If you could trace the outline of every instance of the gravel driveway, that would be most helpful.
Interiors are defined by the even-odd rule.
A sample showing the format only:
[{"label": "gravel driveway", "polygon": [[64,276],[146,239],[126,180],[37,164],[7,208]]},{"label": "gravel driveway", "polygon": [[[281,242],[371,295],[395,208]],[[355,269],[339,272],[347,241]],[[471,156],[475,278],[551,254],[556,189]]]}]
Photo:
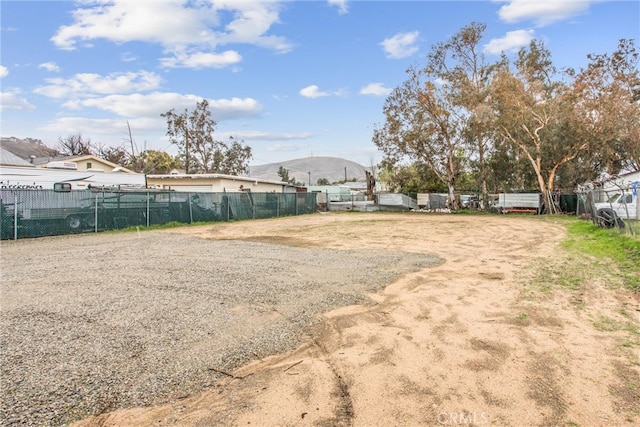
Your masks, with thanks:
[{"label": "gravel driveway", "polygon": [[0,425],[61,425],[87,416],[125,407],[155,404],[186,396],[212,386],[222,371],[229,371],[255,359],[294,348],[303,342],[320,318],[318,314],[338,307],[367,301],[367,294],[382,289],[403,274],[437,264],[441,261],[432,255],[383,250],[344,250],[296,247],[245,241],[211,241],[164,231],[150,231],[139,233],[109,233],[1,242],[1,270],[0,363],[3,400],[0,404]]}]

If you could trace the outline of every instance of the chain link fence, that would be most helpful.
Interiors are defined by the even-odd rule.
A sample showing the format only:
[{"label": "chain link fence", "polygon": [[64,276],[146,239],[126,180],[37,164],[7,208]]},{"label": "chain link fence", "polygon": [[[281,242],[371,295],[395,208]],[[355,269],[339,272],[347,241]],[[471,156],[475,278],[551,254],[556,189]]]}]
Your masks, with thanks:
[{"label": "chain link fence", "polygon": [[576,214],[580,217],[591,220],[594,224],[604,228],[616,228],[636,237],[640,237],[640,205],[638,201],[640,182],[634,182],[615,185],[611,185],[606,188],[594,185],[585,185],[577,190],[577,197]]},{"label": "chain link fence", "polygon": [[134,226],[146,227],[174,222],[188,224],[193,223],[265,218],[313,213],[317,211],[316,195],[312,193],[195,193],[163,191],[83,190],[64,192],[44,190],[1,189],[0,194],[0,235],[2,239],[13,239],[121,229]]}]

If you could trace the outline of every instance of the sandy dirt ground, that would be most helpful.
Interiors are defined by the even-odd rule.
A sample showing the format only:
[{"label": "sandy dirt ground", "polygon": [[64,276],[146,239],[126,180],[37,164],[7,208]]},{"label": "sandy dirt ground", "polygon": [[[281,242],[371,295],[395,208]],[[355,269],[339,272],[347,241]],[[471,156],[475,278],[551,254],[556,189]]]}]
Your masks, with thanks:
[{"label": "sandy dirt ground", "polygon": [[[434,254],[446,260],[440,265],[406,275],[372,297],[377,304],[346,307],[326,314],[326,324],[309,335],[309,341],[294,352],[259,360],[228,375],[211,389],[157,407],[131,408],[79,421],[78,426],[170,425],[196,426],[215,425],[301,426],[425,426],[454,425],[531,426],[607,426],[640,425],[640,353],[637,345],[628,343],[640,322],[640,303],[638,296],[588,275],[576,290],[553,285],[542,288],[535,283],[544,268],[563,265],[557,261],[565,256],[559,246],[566,232],[559,222],[529,217],[403,214],[326,214],[271,220],[249,221],[168,231],[193,234],[205,239],[243,239],[298,246],[313,246],[343,249],[382,248]],[[601,320],[630,326],[604,328]]]}]

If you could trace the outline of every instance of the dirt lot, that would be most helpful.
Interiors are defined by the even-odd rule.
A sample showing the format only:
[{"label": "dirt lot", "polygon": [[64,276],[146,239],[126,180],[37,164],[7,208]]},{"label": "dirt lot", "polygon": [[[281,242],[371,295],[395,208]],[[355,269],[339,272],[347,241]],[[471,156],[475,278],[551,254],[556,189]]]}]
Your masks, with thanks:
[{"label": "dirt lot", "polygon": [[560,222],[531,217],[402,214],[321,214],[272,220],[248,221],[165,231],[204,239],[267,242],[276,250],[287,247],[384,250],[436,255],[445,261],[408,274],[371,296],[375,303],[344,307],[325,314],[326,323],[309,334],[304,344],[292,352],[259,359],[232,372],[225,372],[218,383],[191,395],[178,397],[162,405],[121,410],[81,420],[76,426],[171,425],[232,425],[387,426],[392,425],[599,426],[640,425],[640,301],[637,295],[618,288],[615,274],[602,279],[590,274],[563,275],[561,270],[598,262],[572,259],[559,245],[566,233]]}]

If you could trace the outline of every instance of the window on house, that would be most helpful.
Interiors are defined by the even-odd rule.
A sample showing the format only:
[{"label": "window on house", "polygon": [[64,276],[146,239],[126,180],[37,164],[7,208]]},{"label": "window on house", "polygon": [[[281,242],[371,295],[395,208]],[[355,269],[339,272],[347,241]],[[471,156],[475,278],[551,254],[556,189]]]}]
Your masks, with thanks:
[{"label": "window on house", "polygon": [[93,168],[92,167],[92,163],[91,162],[87,162],[86,164],[86,168],[89,169]]}]

